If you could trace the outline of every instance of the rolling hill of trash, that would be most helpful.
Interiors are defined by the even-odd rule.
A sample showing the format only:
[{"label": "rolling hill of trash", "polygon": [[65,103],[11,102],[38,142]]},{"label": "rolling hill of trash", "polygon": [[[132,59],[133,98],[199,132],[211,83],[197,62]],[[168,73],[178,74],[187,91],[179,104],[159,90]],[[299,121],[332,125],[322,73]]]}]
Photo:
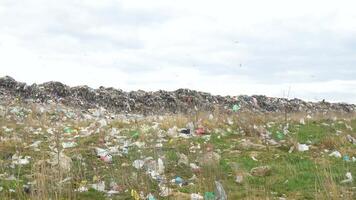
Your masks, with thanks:
[{"label": "rolling hill of trash", "polygon": [[168,92],[164,91],[152,92],[125,92],[111,88],[69,87],[57,82],[50,82],[38,85],[27,85],[16,81],[10,77],[2,77],[0,81],[0,199],[52,199],[56,200],[69,199],[86,199],[183,200],[286,199],[356,199],[356,183],[354,179],[356,168],[356,113],[355,105],[348,104],[320,102],[316,103],[261,96],[222,97],[185,89]]},{"label": "rolling hill of trash", "polygon": [[151,114],[192,113],[198,111],[212,111],[217,109],[228,112],[235,106],[235,109],[249,110],[255,112],[320,112],[324,113],[333,112],[356,112],[356,106],[351,104],[341,103],[330,103],[323,101],[315,103],[303,101],[299,99],[273,98],[259,95],[251,96],[242,95],[240,96],[215,96],[207,93],[186,89],[180,89],[170,92],[161,90],[154,92],[136,91],[126,92],[119,89],[101,87],[96,89],[85,86],[70,87],[59,82],[49,82],[37,85],[37,84],[28,85],[17,81],[7,76],[0,78],[0,98],[11,98],[15,97],[24,100],[38,102],[59,102],[65,105],[85,109],[102,107],[111,111],[121,113],[131,113],[148,115]]}]

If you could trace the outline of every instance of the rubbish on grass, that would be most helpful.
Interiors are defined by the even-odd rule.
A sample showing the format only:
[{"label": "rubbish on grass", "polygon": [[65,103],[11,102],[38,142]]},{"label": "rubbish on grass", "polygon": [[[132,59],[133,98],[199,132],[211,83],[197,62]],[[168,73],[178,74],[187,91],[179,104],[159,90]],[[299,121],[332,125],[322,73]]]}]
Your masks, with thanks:
[{"label": "rubbish on grass", "polygon": [[172,189],[169,188],[162,184],[159,185],[160,191],[159,195],[163,197],[166,197],[172,194]]},{"label": "rubbish on grass", "polygon": [[28,156],[22,157],[24,156],[19,156],[16,154],[15,153],[12,157],[12,164],[19,165],[26,165],[30,163],[30,160],[28,159],[32,158]]},{"label": "rubbish on grass", "polygon": [[197,173],[201,171],[201,168],[194,163],[191,163],[189,164],[191,168],[194,173]]},{"label": "rubbish on grass", "polygon": [[233,112],[238,112],[240,110],[241,106],[237,104],[234,104],[232,108]]},{"label": "rubbish on grass", "polygon": [[278,131],[276,134],[277,139],[279,140],[283,140],[284,138],[284,134]]},{"label": "rubbish on grass", "polygon": [[195,132],[197,135],[201,135],[205,134],[205,129],[203,128],[197,128]]},{"label": "rubbish on grass", "polygon": [[297,150],[300,152],[308,151],[309,150],[309,146],[305,144],[299,144],[298,142]]},{"label": "rubbish on grass", "polygon": [[346,175],[345,173],[346,179],[340,182],[343,184],[346,183],[350,183],[354,180],[353,179],[351,172],[347,172]]},{"label": "rubbish on grass", "polygon": [[141,169],[144,165],[145,162],[142,160],[135,160],[132,165],[134,166],[132,167],[135,167],[137,169]]},{"label": "rubbish on grass", "polygon": [[156,200],[156,199],[151,193],[147,195],[147,200]]},{"label": "rubbish on grass", "polygon": [[328,155],[330,156],[338,158],[341,158],[342,156],[340,152],[338,151],[334,151],[330,154]]},{"label": "rubbish on grass", "polygon": [[182,130],[181,128],[179,132],[183,134],[190,134],[190,129],[184,128]]},{"label": "rubbish on grass", "polygon": [[131,192],[131,197],[135,200],[140,200],[140,196],[137,191],[132,189]]},{"label": "rubbish on grass", "polygon": [[101,181],[101,182],[94,184],[91,185],[91,189],[92,188],[96,190],[101,192],[105,192],[105,181]]},{"label": "rubbish on grass", "polygon": [[237,175],[235,179],[235,182],[239,184],[243,183],[243,176],[241,175]]},{"label": "rubbish on grass", "polygon": [[227,200],[227,196],[225,191],[221,183],[217,181],[215,181],[216,188],[215,189],[215,195],[216,195],[215,199],[218,200]]},{"label": "rubbish on grass", "polygon": [[191,196],[191,200],[202,200],[205,198],[202,196],[198,193],[192,193]]},{"label": "rubbish on grass", "polygon": [[100,156],[100,159],[106,163],[112,163],[112,155],[108,154],[104,156]]},{"label": "rubbish on grass", "polygon": [[62,146],[64,149],[69,148],[76,147],[77,145],[77,143],[75,142],[64,142],[63,141]]},{"label": "rubbish on grass", "polygon": [[356,145],[356,139],[350,135],[348,135],[346,136],[348,141],[353,144]]},{"label": "rubbish on grass", "polygon": [[348,155],[344,155],[343,158],[344,161],[349,162],[350,162],[350,157]]},{"label": "rubbish on grass", "polygon": [[204,195],[204,200],[215,200],[215,196],[214,192],[205,192]]},{"label": "rubbish on grass", "polygon": [[184,181],[181,177],[177,176],[176,178],[171,180],[171,182],[176,184],[180,185],[184,183]]}]

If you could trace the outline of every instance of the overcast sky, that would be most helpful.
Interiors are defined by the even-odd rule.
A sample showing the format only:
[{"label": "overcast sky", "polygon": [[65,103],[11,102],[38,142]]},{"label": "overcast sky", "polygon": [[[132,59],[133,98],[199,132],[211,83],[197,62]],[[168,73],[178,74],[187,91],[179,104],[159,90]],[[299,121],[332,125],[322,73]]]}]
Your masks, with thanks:
[{"label": "overcast sky", "polygon": [[95,88],[99,86],[111,86],[129,91],[140,89],[153,91],[161,89],[170,90],[181,88],[189,88],[223,95],[258,94],[283,97],[290,91],[289,98],[295,97],[315,101],[326,99],[330,101],[356,102],[356,0],[300,0],[296,1],[278,0],[259,1],[255,0],[244,1],[234,0],[175,0],[84,0],[30,0],[0,0],[0,76],[10,75],[16,79],[30,84],[56,80],[72,86],[85,84]]}]

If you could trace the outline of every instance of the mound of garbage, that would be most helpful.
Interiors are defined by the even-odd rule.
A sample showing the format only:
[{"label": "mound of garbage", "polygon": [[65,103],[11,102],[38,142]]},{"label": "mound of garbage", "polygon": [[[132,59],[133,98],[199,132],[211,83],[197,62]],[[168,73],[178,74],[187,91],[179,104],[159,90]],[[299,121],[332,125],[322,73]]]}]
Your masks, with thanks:
[{"label": "mound of garbage", "polygon": [[165,91],[161,90],[153,92],[147,92],[140,90],[136,91],[126,92],[120,89],[101,87],[97,89],[93,89],[87,86],[81,86],[71,87],[59,82],[48,82],[41,84],[35,84],[29,85],[17,81],[10,76],[0,77],[0,100],[17,98],[19,100],[24,102],[28,101],[37,102],[53,102],[84,109],[97,108],[102,107],[113,112],[120,113],[132,113],[148,115],[153,114],[192,113],[199,111],[213,111],[217,109],[222,112],[230,112],[238,110],[247,110],[255,112],[325,112],[343,112],[347,113],[356,111],[356,105],[343,103],[329,103],[324,101],[318,102],[306,102],[299,99],[273,98],[260,95],[246,96],[248,95],[232,96],[228,96],[212,95],[208,93],[187,89],[180,89],[173,91]]}]

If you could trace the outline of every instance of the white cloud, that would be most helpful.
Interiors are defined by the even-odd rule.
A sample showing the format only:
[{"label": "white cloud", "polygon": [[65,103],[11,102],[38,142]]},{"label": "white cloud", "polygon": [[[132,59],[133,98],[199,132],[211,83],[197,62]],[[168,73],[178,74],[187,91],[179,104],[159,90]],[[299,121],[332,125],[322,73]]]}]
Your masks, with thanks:
[{"label": "white cloud", "polygon": [[356,47],[356,14],[354,10],[356,2],[347,0],[337,2],[329,0],[297,1],[272,0],[268,1],[246,1],[226,0],[222,1],[204,0],[183,0],[179,1],[155,0],[151,1],[123,0],[80,1],[76,0],[54,1],[43,0],[27,1],[2,0],[0,4],[0,76],[10,75],[19,80],[30,83],[57,80],[71,85],[112,86],[126,90],[144,89],[148,90],[190,88],[224,95],[251,94],[264,94],[272,96],[283,96],[283,92],[291,88],[291,96],[311,100],[327,99],[333,101],[344,101],[356,103],[356,96],[354,91],[356,79],[355,57]]}]

